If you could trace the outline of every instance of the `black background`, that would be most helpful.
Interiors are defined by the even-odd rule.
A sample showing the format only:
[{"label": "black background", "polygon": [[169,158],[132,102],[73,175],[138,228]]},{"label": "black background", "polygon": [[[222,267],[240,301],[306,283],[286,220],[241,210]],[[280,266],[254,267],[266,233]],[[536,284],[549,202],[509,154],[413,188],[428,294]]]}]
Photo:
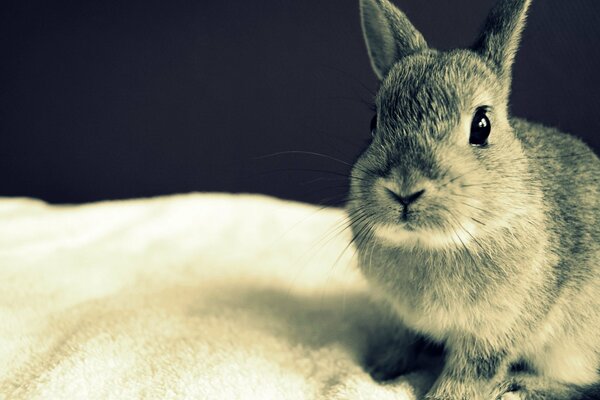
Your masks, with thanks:
[{"label": "black background", "polygon": [[[34,196],[51,202],[70,203],[195,191],[257,192],[303,201],[336,203],[344,196],[348,166],[342,162],[306,154],[281,154],[263,158],[259,156],[285,151],[317,151],[350,163],[369,137],[370,103],[377,84],[369,65],[360,30],[357,0],[332,0],[112,1],[28,1],[2,2],[0,20],[0,196]],[[512,101],[513,114],[553,125],[575,134],[600,150],[599,56],[598,51],[600,2],[596,0],[557,1],[535,0],[515,68]],[[442,49],[470,45],[492,4],[492,0],[396,0],[432,46]]]}]

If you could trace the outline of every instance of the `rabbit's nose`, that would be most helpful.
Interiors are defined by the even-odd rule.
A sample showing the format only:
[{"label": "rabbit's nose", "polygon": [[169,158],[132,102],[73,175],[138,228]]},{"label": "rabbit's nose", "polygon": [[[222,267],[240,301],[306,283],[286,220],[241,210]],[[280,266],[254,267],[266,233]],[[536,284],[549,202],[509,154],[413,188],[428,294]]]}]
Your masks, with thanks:
[{"label": "rabbit's nose", "polygon": [[420,190],[409,195],[403,196],[387,188],[386,189],[387,191],[390,196],[405,207],[414,202],[425,193],[425,189]]}]

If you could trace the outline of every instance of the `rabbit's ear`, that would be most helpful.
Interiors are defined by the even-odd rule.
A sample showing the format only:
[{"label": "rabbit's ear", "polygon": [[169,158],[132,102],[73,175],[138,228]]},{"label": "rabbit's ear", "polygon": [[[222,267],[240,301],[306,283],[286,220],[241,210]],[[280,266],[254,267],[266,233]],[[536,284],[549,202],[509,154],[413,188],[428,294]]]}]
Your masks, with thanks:
[{"label": "rabbit's ear", "polygon": [[524,27],[527,12],[532,0],[497,0],[488,17],[482,32],[479,37],[474,46],[474,50],[479,53],[490,61],[508,85],[510,83],[511,69],[520,40],[522,31]]},{"label": "rabbit's ear", "polygon": [[427,44],[423,37],[413,26],[405,15],[387,0],[360,0],[361,19],[363,31],[372,66],[378,77],[382,79],[396,62],[403,57],[427,48]]}]

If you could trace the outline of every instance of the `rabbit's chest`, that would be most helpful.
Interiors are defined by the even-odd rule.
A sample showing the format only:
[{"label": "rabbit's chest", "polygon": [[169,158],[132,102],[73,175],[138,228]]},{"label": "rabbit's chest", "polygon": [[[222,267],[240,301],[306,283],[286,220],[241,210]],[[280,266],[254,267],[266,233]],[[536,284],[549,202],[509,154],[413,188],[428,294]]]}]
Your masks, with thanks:
[{"label": "rabbit's chest", "polygon": [[439,340],[445,340],[451,335],[457,333],[468,333],[487,335],[486,330],[499,328],[498,323],[505,324],[507,320],[501,311],[506,309],[505,305],[501,305],[495,290],[496,284],[494,279],[484,274],[478,275],[473,273],[477,266],[467,265],[454,265],[448,258],[431,256],[424,258],[399,256],[397,252],[384,258],[378,271],[374,267],[368,277],[388,300],[404,323],[415,330],[426,333]]},{"label": "rabbit's chest", "polygon": [[418,302],[398,296],[392,300],[393,308],[404,323],[414,330],[426,334],[439,341],[446,341],[453,336],[461,336],[466,335],[490,337],[496,336],[492,330],[498,329],[497,323],[502,323],[502,319],[494,317],[489,308],[471,304],[456,298],[450,299],[444,303],[436,299],[421,297]]}]

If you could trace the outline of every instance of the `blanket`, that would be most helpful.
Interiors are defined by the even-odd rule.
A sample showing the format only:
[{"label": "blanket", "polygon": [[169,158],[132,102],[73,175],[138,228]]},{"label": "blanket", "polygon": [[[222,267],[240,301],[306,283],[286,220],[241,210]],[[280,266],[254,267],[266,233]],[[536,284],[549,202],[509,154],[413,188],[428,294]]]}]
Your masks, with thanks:
[{"label": "blanket", "polygon": [[256,195],[191,194],[68,206],[51,205],[29,198],[0,198],[0,399],[417,399],[431,385],[432,377],[425,373],[415,373],[385,385],[372,380],[361,364],[368,337],[383,327],[383,318],[355,264],[346,217],[341,209],[328,209]]}]

